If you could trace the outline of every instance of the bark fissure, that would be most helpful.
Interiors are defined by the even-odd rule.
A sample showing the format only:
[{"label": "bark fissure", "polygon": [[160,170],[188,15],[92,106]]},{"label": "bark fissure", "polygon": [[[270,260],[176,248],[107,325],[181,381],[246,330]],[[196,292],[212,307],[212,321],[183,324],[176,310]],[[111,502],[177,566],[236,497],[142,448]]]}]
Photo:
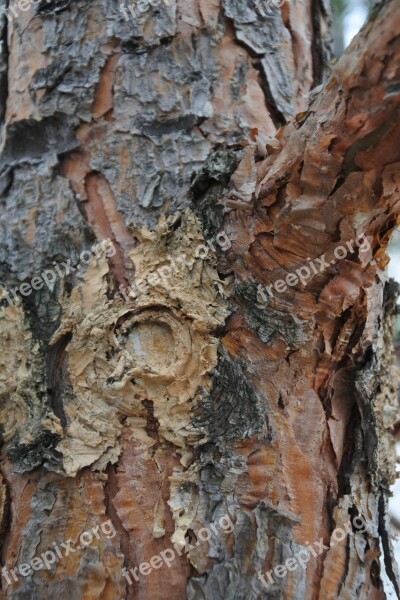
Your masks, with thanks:
[{"label": "bark fissure", "polygon": [[[3,129],[6,113],[6,106],[8,95],[8,62],[9,58],[8,41],[8,20],[3,12],[0,16],[0,130],[3,134]],[[0,7],[9,10],[9,4],[8,0],[2,0]]]},{"label": "bark fissure", "polygon": [[[1,478],[0,485],[0,493],[2,502],[1,509],[0,532],[1,536],[0,553],[2,564],[5,558],[8,545],[8,541],[11,531],[13,522],[11,509],[12,503],[11,492],[12,488],[11,483],[7,479],[3,469],[0,469],[0,474]],[[4,582],[0,580],[0,590],[3,586]]]},{"label": "bark fissure", "polygon": [[[113,503],[113,501],[119,490],[116,474],[118,467],[118,463],[115,465],[109,465],[106,472],[107,472],[108,481],[104,484],[105,506],[105,514],[109,517],[115,528],[119,533],[121,537],[121,544],[120,549],[123,556],[123,566],[129,569],[134,562],[130,548],[130,540],[129,531],[125,529],[123,524]],[[126,581],[126,586],[125,591],[127,600],[134,598],[135,591],[135,587],[131,590]]]},{"label": "bark fissure", "polygon": [[393,547],[389,532],[390,528],[388,521],[387,499],[384,493],[382,492],[379,498],[379,533],[381,538],[384,551],[384,560],[386,571],[391,582],[392,583],[398,597],[400,597],[400,583],[397,562],[393,553]]}]

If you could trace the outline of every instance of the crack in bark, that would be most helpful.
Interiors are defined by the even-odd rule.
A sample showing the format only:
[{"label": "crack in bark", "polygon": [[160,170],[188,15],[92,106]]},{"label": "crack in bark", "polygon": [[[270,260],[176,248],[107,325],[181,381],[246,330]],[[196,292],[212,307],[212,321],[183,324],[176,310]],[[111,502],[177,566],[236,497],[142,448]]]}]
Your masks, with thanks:
[{"label": "crack in bark", "polygon": [[[340,188],[345,182],[350,173],[359,171],[363,171],[362,167],[356,164],[356,159],[358,154],[377,147],[392,130],[396,122],[396,115],[399,111],[395,111],[393,118],[383,122],[380,126],[363,137],[355,141],[346,151],[343,160],[341,171],[333,188],[329,196],[330,197],[340,189]],[[383,171],[383,166],[381,166],[380,171]],[[376,179],[380,179],[378,175]]]},{"label": "crack in bark", "polygon": [[[123,566],[129,570],[132,560],[131,560],[129,547],[130,545],[130,539],[129,532],[125,529],[117,511],[114,506],[113,501],[119,490],[116,474],[119,462],[114,465],[109,465],[106,470],[106,472],[108,479],[104,485],[105,505],[105,512],[111,521],[116,531],[118,531],[121,537],[121,551],[124,558],[124,562]],[[132,600],[135,596],[136,581],[133,586],[128,586],[128,582],[126,582],[126,588],[127,594],[125,597],[126,600]]]},{"label": "crack in bark", "polygon": [[397,563],[394,554],[389,532],[388,519],[387,500],[382,492],[379,497],[379,531],[381,538],[384,551],[384,562],[387,574],[396,592],[398,598],[400,599],[400,584]]},{"label": "crack in bark", "polygon": [[102,174],[95,171],[92,171],[85,176],[85,187],[87,195],[87,201],[86,208],[87,220],[97,235],[98,239],[111,239],[116,247],[116,255],[110,259],[116,279],[119,284],[124,284],[132,279],[133,266],[127,252],[134,246],[134,239],[128,231],[121,215],[118,210],[115,197],[107,180]]},{"label": "crack in bark", "polygon": [[[3,12],[0,16],[0,133],[3,134],[3,127],[5,119],[8,95],[8,70],[9,66],[8,31],[8,20]],[[2,0],[1,7],[8,11],[9,5],[9,0]]]},{"label": "crack in bark", "polygon": [[65,380],[67,375],[66,371],[63,367],[65,356],[65,351],[68,344],[72,337],[72,333],[67,333],[55,344],[51,346],[47,355],[47,388],[50,404],[55,415],[58,417],[63,428],[67,426],[67,422],[63,404],[65,385],[69,385]]},{"label": "crack in bark", "polygon": [[325,30],[329,32],[332,22],[331,6],[327,0],[312,0],[311,10],[314,38],[314,42],[312,46],[313,65],[314,87],[323,83],[329,73],[330,70],[327,66],[334,56],[333,51],[333,40],[329,34],[327,39],[323,39],[321,22],[324,18],[327,22],[325,24]]},{"label": "crack in bark", "polygon": [[[11,534],[12,526],[13,522],[12,518],[11,501],[11,490],[12,488],[4,473],[4,469],[0,468],[0,474],[2,478],[5,489],[6,499],[5,497],[5,502],[2,507],[3,513],[3,519],[0,523],[0,565],[4,564],[4,562],[8,545],[8,541]],[[3,586],[3,580],[0,575],[0,591]]]},{"label": "crack in bark", "polygon": [[96,87],[93,103],[92,110],[93,117],[96,121],[102,118],[102,117],[109,122],[113,122],[113,91],[115,78],[115,74],[121,53],[115,53],[108,57],[106,63],[101,69],[99,81]]}]

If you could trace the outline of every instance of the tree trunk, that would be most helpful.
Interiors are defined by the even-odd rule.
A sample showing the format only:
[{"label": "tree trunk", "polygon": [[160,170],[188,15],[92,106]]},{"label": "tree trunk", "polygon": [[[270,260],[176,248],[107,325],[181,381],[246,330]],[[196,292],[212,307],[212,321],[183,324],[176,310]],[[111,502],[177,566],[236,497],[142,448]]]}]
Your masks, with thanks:
[{"label": "tree trunk", "polygon": [[379,7],[336,66],[330,64],[329,7],[326,0],[293,0],[255,4],[250,0],[164,0],[134,18],[115,1],[39,1],[23,10],[14,1],[2,6],[0,74],[1,157],[0,332],[0,437],[2,444],[0,486],[1,598],[134,600],[384,599],[383,571],[400,596],[387,515],[387,495],[395,473],[391,427],[398,417],[391,334],[397,291],[385,278],[386,247],[400,212],[399,88],[400,16],[396,0]]}]

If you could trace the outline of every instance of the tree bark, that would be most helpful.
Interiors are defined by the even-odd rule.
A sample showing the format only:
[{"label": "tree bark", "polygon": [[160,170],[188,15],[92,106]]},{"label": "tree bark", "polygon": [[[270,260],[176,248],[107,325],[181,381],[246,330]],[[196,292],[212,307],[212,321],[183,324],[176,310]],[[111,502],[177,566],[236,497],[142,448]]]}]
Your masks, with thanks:
[{"label": "tree bark", "polygon": [[[2,568],[0,599],[61,598],[114,600],[383,599],[382,569],[400,598],[386,503],[395,472],[392,425],[398,419],[397,376],[392,357],[392,326],[398,290],[385,276],[386,247],[400,214],[399,94],[400,14],[395,0],[380,5],[336,66],[330,64],[329,5],[323,0],[289,1],[279,8],[232,0],[173,0],[150,7],[141,20],[125,19],[117,2],[42,2],[0,22],[1,213],[0,285],[0,519]],[[10,570],[63,547],[53,564],[13,577]],[[169,564],[153,566],[155,557],[169,549],[174,555]],[[81,534],[97,528],[97,534],[85,548]],[[286,562],[292,557],[307,557],[303,565]],[[114,536],[101,529],[109,521]]]}]

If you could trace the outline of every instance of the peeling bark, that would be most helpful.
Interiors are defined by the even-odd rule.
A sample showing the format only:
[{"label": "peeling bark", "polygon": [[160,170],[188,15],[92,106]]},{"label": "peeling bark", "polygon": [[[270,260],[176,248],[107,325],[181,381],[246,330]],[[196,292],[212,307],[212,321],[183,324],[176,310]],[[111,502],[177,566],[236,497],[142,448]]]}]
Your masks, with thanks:
[{"label": "peeling bark", "polygon": [[[1,581],[0,599],[53,598],[236,600],[245,599],[383,599],[380,556],[395,590],[400,593],[387,516],[387,496],[395,475],[392,425],[398,420],[397,373],[393,365],[391,339],[397,291],[385,278],[386,246],[399,217],[399,102],[400,14],[394,0],[379,7],[336,67],[330,66],[329,7],[325,1],[289,1],[265,14],[250,1],[170,0],[148,10],[140,20],[125,20],[117,1],[42,3],[0,23],[0,123],[3,129],[0,150],[0,433],[1,437],[0,520],[2,565],[9,571],[69,541],[75,549],[49,567]],[[121,574],[173,547],[175,560],[129,581]],[[286,569],[285,575],[260,578],[319,541],[323,550],[310,556],[306,568]],[[80,549],[82,533],[110,523],[115,535],[102,534]],[[31,279],[64,263],[64,271],[47,285],[34,286]],[[269,292],[277,281],[307,266],[310,275]],[[232,532],[216,527],[225,516],[234,524]],[[207,541],[200,540],[203,527],[213,532]],[[364,532],[354,525],[357,516],[366,523]],[[324,255],[324,268],[311,268]],[[82,251],[92,256],[90,264],[82,260]],[[109,248],[94,245],[107,239]]]}]

